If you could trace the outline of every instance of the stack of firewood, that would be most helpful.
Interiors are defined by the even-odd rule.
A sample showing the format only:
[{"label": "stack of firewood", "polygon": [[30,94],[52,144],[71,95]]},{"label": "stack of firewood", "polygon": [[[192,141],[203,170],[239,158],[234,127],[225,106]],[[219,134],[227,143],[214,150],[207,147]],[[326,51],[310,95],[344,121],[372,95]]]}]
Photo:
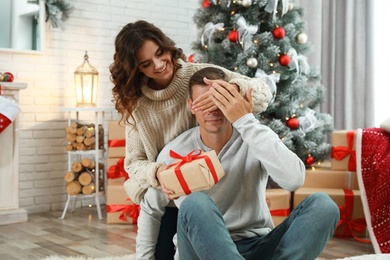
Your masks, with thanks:
[{"label": "stack of firewood", "polygon": [[98,131],[96,131],[95,124],[87,124],[89,125],[79,123],[75,122],[65,128],[67,133],[66,137],[68,142],[69,142],[65,149],[68,151],[76,151],[91,150],[95,149],[95,144],[96,136],[98,133],[99,139],[99,143],[98,145],[99,149],[103,149],[104,145],[104,130],[101,124],[98,127]]},{"label": "stack of firewood", "polygon": [[[71,171],[65,172],[64,178],[67,182],[66,186],[66,190],[67,194],[72,195],[82,194],[87,195],[94,193],[96,191],[95,180],[97,178],[99,178],[99,190],[104,190],[104,182],[103,178],[98,177],[101,176],[95,172],[95,162],[88,158],[84,158],[80,161],[73,162]],[[99,171],[103,171],[104,164],[99,164]]]}]

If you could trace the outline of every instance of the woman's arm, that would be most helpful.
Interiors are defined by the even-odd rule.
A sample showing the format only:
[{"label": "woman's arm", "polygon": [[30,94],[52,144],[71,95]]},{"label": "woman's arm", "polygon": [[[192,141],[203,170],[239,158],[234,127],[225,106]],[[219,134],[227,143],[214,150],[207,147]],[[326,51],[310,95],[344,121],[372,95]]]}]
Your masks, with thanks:
[{"label": "woman's arm", "polygon": [[160,164],[155,162],[156,154],[155,158],[147,158],[142,142],[141,142],[137,128],[129,125],[126,125],[126,152],[125,156],[124,167],[129,176],[130,179],[126,181],[124,185],[127,193],[131,200],[135,203],[139,204],[142,199],[145,192],[147,188],[152,187],[158,187],[159,185],[158,181],[156,177],[156,172]]}]

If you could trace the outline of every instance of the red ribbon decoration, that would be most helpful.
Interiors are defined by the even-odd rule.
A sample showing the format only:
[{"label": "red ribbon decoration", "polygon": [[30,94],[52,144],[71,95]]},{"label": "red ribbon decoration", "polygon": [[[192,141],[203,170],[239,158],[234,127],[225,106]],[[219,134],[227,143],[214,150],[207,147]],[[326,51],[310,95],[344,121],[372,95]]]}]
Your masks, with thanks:
[{"label": "red ribbon decoration", "polygon": [[[215,183],[219,182],[218,181],[218,177],[215,169],[210,158],[209,157],[205,155],[201,155],[202,151],[200,150],[194,150],[185,156],[182,156],[175,152],[171,150],[170,151],[170,155],[172,158],[182,160],[179,162],[174,163],[170,165],[169,164],[169,169],[172,166],[177,165],[174,170],[177,178],[185,194],[187,195],[191,193],[191,191],[188,186],[180,169],[180,168],[183,164],[191,162],[198,159],[204,159],[211,173]],[[198,154],[194,154],[195,151],[199,151],[199,153]]]},{"label": "red ribbon decoration", "polygon": [[113,165],[109,167],[107,174],[107,178],[109,179],[113,179],[123,177],[125,177],[125,182],[129,177],[127,173],[124,169],[124,157],[119,159],[116,165]]},{"label": "red ribbon decoration", "polygon": [[119,219],[123,221],[128,222],[127,219],[128,217],[132,218],[132,224],[137,224],[137,220],[139,215],[140,210],[140,206],[135,204],[130,205],[120,204],[116,204],[114,205],[106,205],[106,212],[109,213],[122,212],[119,217]]},{"label": "red ribbon decoration", "polygon": [[[341,238],[345,238],[353,236],[357,241],[364,243],[371,243],[370,240],[363,239],[356,236],[355,232],[362,233],[365,231],[367,225],[365,219],[363,218],[352,220],[352,216],[354,204],[354,195],[352,191],[348,189],[344,189],[345,197],[345,206],[339,206],[340,214],[340,219],[337,225],[336,229],[335,236]],[[340,233],[341,227],[344,223],[345,225],[344,229]]]},{"label": "red ribbon decoration", "polygon": [[118,140],[108,140],[108,147],[122,147],[126,146],[126,140],[124,139],[120,139]]},{"label": "red ribbon decoration", "polygon": [[331,150],[331,158],[333,158],[337,160],[341,160],[345,158],[346,156],[350,155],[350,157],[348,163],[348,170],[351,171],[356,171],[356,150],[353,150],[353,145],[355,134],[356,131],[348,131],[346,135],[347,139],[348,147],[342,146],[332,147]]},{"label": "red ribbon decoration", "polygon": [[291,210],[289,208],[287,209],[280,209],[270,210],[271,217],[272,216],[288,216],[290,214]]}]

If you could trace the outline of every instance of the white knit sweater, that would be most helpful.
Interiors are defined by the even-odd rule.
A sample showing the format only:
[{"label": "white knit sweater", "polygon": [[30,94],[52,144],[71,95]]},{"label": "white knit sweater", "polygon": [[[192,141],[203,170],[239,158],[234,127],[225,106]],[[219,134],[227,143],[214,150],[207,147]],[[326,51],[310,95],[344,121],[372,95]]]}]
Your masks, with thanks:
[{"label": "white knit sweater", "polygon": [[136,123],[135,127],[131,125],[126,125],[126,144],[125,169],[129,175],[130,179],[125,182],[124,186],[128,195],[133,202],[139,204],[145,192],[148,187],[158,187],[159,184],[155,176],[157,168],[161,165],[155,162],[159,153],[164,147],[169,142],[183,132],[196,125],[195,117],[192,115],[187,107],[188,87],[190,77],[197,71],[205,67],[211,66],[220,68],[226,73],[229,83],[233,83],[238,85],[243,96],[250,87],[254,87],[252,93],[254,105],[253,113],[257,114],[265,110],[271,98],[271,93],[268,85],[261,80],[253,77],[253,79],[211,64],[188,63],[178,60],[182,67],[176,73],[171,83],[166,89],[160,90],[153,90],[146,85],[148,78],[144,78],[144,83],[141,88],[142,94],[138,101],[137,106],[133,113],[133,116]]}]

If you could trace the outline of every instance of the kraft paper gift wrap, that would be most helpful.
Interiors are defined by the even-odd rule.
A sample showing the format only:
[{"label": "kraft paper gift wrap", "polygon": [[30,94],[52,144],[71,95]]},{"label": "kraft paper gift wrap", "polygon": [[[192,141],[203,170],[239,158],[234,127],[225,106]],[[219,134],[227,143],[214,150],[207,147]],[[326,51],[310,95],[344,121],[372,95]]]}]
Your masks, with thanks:
[{"label": "kraft paper gift wrap", "polygon": [[203,152],[199,150],[195,150],[185,156],[182,156],[170,150],[170,156],[178,160],[171,164],[169,169],[161,172],[161,180],[167,188],[175,192],[170,198],[171,199],[177,198],[181,196],[190,194],[191,192],[208,190],[218,182],[225,174],[221,164],[215,152],[216,151]]},{"label": "kraft paper gift wrap", "polygon": [[283,222],[291,212],[291,204],[290,206],[291,198],[291,192],[283,189],[276,188],[274,189],[267,189],[266,192],[266,197],[267,201],[274,224],[276,226]]},{"label": "kraft paper gift wrap", "polygon": [[125,137],[125,126],[121,125],[118,124],[118,121],[112,121],[108,122],[108,157],[111,158],[125,157],[125,148],[126,144]]},{"label": "kraft paper gift wrap", "polygon": [[331,137],[332,135],[331,160],[331,169],[336,170],[341,170],[356,171],[356,149],[355,145],[356,141],[356,130],[340,130],[338,131],[333,131]]},{"label": "kraft paper gift wrap", "polygon": [[327,188],[344,189],[348,189],[359,190],[358,182],[357,178],[357,174],[358,173],[344,170],[335,170],[319,168],[314,169],[316,170],[309,169],[311,170],[306,170],[305,181],[302,187],[313,188]]},{"label": "kraft paper gift wrap", "polygon": [[140,206],[135,204],[129,199],[127,194],[124,188],[123,184],[107,185],[106,196],[107,224],[136,224],[139,214]]}]

